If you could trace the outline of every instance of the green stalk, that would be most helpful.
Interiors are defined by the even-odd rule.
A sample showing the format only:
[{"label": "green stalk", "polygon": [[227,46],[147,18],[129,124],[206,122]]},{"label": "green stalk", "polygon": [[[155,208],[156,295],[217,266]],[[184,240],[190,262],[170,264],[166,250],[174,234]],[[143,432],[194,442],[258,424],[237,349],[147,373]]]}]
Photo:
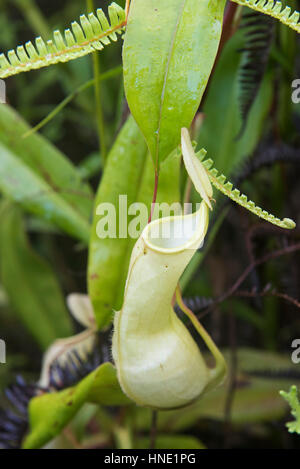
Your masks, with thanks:
[{"label": "green stalk", "polygon": [[[92,55],[95,84],[94,84],[96,104],[96,112],[98,132],[100,152],[104,163],[106,158],[107,153],[105,137],[105,129],[103,113],[102,106],[102,97],[100,80],[100,59],[97,51],[92,54]],[[87,8],[90,12],[94,11],[94,0],[86,0]]]},{"label": "green stalk", "polygon": [[222,354],[200,322],[196,316],[185,304],[181,296],[181,292],[179,284],[176,289],[176,300],[178,305],[182,311],[190,320],[197,331],[204,341],[207,347],[212,354],[215,360],[215,368],[210,370],[211,375],[211,379],[208,383],[206,387],[206,391],[207,391],[215,387],[215,385],[219,384],[226,374],[227,366],[224,358]]}]

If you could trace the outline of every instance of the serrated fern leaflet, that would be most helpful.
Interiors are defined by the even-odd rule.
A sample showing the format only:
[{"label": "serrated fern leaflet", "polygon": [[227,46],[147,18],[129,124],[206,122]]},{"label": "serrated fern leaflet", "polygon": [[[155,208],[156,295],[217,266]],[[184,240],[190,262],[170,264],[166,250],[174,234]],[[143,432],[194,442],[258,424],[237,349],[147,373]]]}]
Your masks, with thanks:
[{"label": "serrated fern leaflet", "polygon": [[214,187],[232,200],[248,210],[257,216],[279,227],[287,229],[292,229],[296,226],[294,221],[288,218],[281,220],[278,218],[259,207],[255,205],[254,201],[249,201],[246,195],[240,193],[239,189],[234,189],[232,183],[228,181],[226,183],[226,176],[223,174],[219,175],[218,169],[212,167],[214,163],[212,159],[208,159],[204,160],[206,153],[207,152],[203,149],[197,153],[197,156],[206,170],[208,174],[210,180]]},{"label": "serrated fern leaflet", "polygon": [[230,0],[242,6],[246,6],[258,12],[263,13],[272,17],[278,20],[282,23],[293,29],[299,33],[300,31],[299,12],[297,11],[292,12],[291,8],[287,6],[285,8],[282,3],[283,2],[271,0]]},{"label": "serrated fern leaflet", "polygon": [[35,43],[35,47],[32,42],[28,42],[23,46],[16,47],[16,50],[11,50],[6,54],[0,54],[0,78],[5,78],[26,71],[37,69],[61,62],[66,62],[84,56],[97,50],[101,50],[112,41],[117,41],[117,33],[121,34],[126,24],[125,10],[115,3],[112,3],[108,8],[108,20],[101,8],[97,10],[96,15],[92,12],[87,16],[81,14],[80,23],[73,22],[70,29],[66,29],[63,36],[57,29],[53,34],[53,39],[49,40],[45,43],[41,37],[36,38]]},{"label": "serrated fern leaflet", "polygon": [[297,388],[294,384],[290,389],[289,392],[280,391],[280,395],[287,401],[291,408],[291,413],[292,415],[295,419],[295,421],[289,422],[286,425],[290,433],[296,433],[300,434],[300,403],[299,401]]},{"label": "serrated fern leaflet", "polygon": [[[18,46],[16,50],[11,50],[6,54],[0,54],[0,78],[5,78],[26,71],[37,69],[61,62],[67,62],[101,49],[112,41],[117,41],[117,33],[121,33],[126,25],[126,11],[114,2],[108,8],[109,21],[101,9],[97,10],[96,15],[92,12],[88,16],[82,15],[80,18],[80,24],[76,22],[72,22],[71,29],[64,30],[64,35],[58,30],[54,31],[53,38],[46,42],[40,37],[36,38],[35,45],[30,41],[24,45]],[[290,7],[284,7],[281,2],[270,0],[230,0],[242,6],[246,6],[256,11],[269,15],[300,33],[299,11],[292,12]]]}]

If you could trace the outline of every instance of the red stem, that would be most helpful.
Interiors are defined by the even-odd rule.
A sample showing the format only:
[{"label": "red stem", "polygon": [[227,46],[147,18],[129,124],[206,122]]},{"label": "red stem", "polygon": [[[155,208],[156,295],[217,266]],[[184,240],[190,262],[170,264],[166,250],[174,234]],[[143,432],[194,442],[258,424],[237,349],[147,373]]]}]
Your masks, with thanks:
[{"label": "red stem", "polygon": [[218,60],[218,58],[223,48],[226,43],[234,33],[235,31],[233,27],[233,22],[238,5],[237,4],[229,3],[229,4],[226,9],[225,15],[224,16],[222,32],[219,48],[216,60]]}]

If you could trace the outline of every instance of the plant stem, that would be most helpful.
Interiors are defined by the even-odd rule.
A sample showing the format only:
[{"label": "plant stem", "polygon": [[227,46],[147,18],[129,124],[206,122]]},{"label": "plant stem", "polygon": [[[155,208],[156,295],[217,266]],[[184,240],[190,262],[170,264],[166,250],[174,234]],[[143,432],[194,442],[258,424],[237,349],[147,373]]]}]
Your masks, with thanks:
[{"label": "plant stem", "polygon": [[223,24],[222,34],[219,47],[217,58],[218,60],[218,58],[224,47],[224,46],[234,33],[235,31],[234,24],[234,20],[236,12],[238,8],[238,4],[229,3],[225,12]]},{"label": "plant stem", "polygon": [[[94,78],[86,82],[81,85],[70,94],[53,109],[45,118],[23,135],[23,139],[28,137],[39,130],[47,124],[68,104],[79,94],[95,84],[95,80]],[[100,75],[98,79],[100,82],[113,77],[121,73],[122,71],[122,66],[118,66]]]},{"label": "plant stem", "polygon": [[225,426],[224,431],[224,448],[230,448],[230,439],[232,432],[232,408],[234,400],[236,389],[236,383],[238,363],[237,351],[236,336],[236,320],[231,310],[229,313],[229,331],[230,353],[230,369],[228,386],[226,394],[224,413]]},{"label": "plant stem", "polygon": [[155,449],[157,433],[157,422],[158,412],[156,411],[152,411],[151,425],[150,436],[150,440],[149,449]]},{"label": "plant stem", "polygon": [[155,177],[154,188],[153,197],[151,205],[151,212],[148,221],[148,223],[150,223],[152,219],[154,208],[155,202],[156,204],[157,194],[158,188],[159,174],[156,168],[155,170]]},{"label": "plant stem", "polygon": [[[99,80],[100,78],[100,59],[97,51],[92,54],[94,76],[95,82],[94,86],[95,88],[96,110],[98,132],[100,152],[104,163],[105,162],[107,150],[106,152],[105,130],[105,127],[102,106],[102,100],[101,85]],[[87,4],[87,8],[90,12],[94,11],[94,0],[86,0]]]}]

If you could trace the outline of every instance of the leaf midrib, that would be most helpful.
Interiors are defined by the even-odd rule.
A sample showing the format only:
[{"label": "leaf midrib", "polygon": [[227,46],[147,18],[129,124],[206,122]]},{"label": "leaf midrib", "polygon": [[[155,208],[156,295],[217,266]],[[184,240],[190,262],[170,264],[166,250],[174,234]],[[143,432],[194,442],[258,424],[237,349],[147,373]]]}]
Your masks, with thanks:
[{"label": "leaf midrib", "polygon": [[172,56],[174,51],[175,42],[183,12],[186,4],[186,0],[183,0],[180,8],[174,30],[173,35],[170,46],[167,62],[162,90],[161,96],[159,113],[158,130],[157,134],[156,151],[155,160],[156,172],[158,169],[157,167],[158,165],[159,150],[160,136],[162,116],[162,111],[164,103],[165,96],[165,92],[168,78]]}]

